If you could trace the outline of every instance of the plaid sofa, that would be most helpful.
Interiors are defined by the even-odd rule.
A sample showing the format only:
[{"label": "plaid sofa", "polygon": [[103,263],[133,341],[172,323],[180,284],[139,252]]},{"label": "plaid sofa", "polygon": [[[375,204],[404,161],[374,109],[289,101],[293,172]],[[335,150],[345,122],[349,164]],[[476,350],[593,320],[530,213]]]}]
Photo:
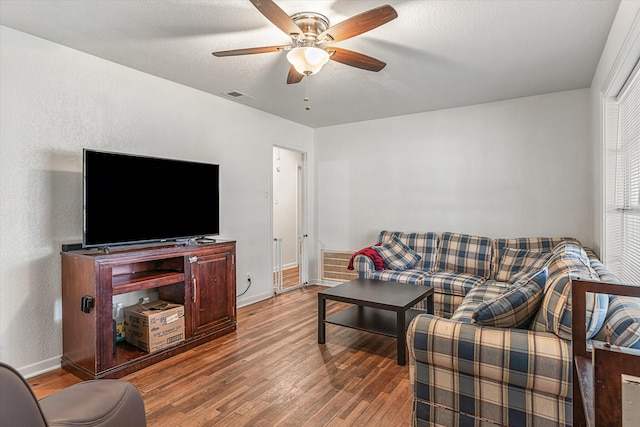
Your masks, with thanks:
[{"label": "plaid sofa", "polygon": [[[572,238],[539,238],[493,239],[449,233],[407,233],[382,231],[378,243],[396,238],[415,250],[422,260],[407,270],[374,270],[370,259],[354,259],[354,265],[362,277],[434,286],[435,314],[420,314],[412,322],[407,333],[410,375],[414,393],[413,426],[487,425],[535,426],[539,425],[568,426],[572,424],[572,384],[570,283],[575,278],[617,282],[615,276],[608,272],[594,253]],[[601,339],[606,328],[617,344],[640,347],[640,302],[610,298],[606,295],[593,295],[587,302],[587,329],[589,338]],[[514,302],[501,300],[499,296],[515,294],[511,290],[521,283],[533,283],[532,278],[542,271],[545,277],[522,298],[523,306],[505,316],[497,316],[493,323],[484,323],[477,315],[481,308],[489,308],[499,299],[499,309]],[[514,326],[503,326],[511,321]]]},{"label": "plaid sofa", "polygon": [[[534,426],[572,426],[572,378],[570,280],[576,278],[617,282],[615,276],[608,272],[592,251],[584,248],[576,240],[562,239],[552,242],[546,239],[498,239],[493,242],[498,268],[492,271],[493,278],[469,291],[450,319],[427,314],[419,315],[410,325],[407,334],[410,374],[414,392],[413,425],[418,426],[483,425]],[[476,316],[480,307],[494,302],[517,282],[529,280],[534,270],[545,275],[536,298],[528,296],[519,317],[507,318],[515,326],[503,327],[482,324]],[[617,304],[613,317],[608,295],[593,295],[587,301],[587,324],[588,338],[603,334],[607,322],[628,328],[630,319],[640,320],[640,304],[635,308],[627,304]],[[511,257],[513,253],[522,253],[522,258],[537,252],[538,258],[519,270]],[[496,317],[496,322],[504,321],[505,317]],[[507,283],[494,278],[504,279],[506,273]],[[621,332],[619,339],[627,338]]]}]

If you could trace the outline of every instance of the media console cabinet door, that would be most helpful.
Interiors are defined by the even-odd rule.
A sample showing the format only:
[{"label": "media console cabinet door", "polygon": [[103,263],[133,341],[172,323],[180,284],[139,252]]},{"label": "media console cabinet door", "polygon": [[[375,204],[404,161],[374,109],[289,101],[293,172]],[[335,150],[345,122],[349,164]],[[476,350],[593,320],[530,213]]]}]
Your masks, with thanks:
[{"label": "media console cabinet door", "polygon": [[235,322],[235,255],[231,249],[223,252],[201,255],[191,264],[192,283],[194,295],[193,308],[193,329],[194,335],[205,334],[216,331]]}]

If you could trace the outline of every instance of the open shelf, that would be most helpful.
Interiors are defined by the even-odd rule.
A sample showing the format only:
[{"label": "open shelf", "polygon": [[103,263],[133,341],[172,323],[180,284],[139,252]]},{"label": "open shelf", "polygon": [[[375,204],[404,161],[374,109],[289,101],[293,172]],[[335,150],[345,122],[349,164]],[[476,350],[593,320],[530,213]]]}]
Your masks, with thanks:
[{"label": "open shelf", "polygon": [[129,292],[159,287],[185,281],[185,259],[181,256],[170,257],[143,261],[126,262],[121,264],[113,265],[111,273],[112,277],[111,281],[114,295],[124,294]]},{"label": "open shelf", "polygon": [[[363,306],[354,306],[328,317],[325,321],[325,323],[371,332],[392,337],[396,337],[397,333],[397,317],[396,313],[392,311]],[[405,326],[405,331],[412,319],[419,314],[424,312],[412,309],[406,311]]]},{"label": "open shelf", "polygon": [[145,357],[150,354],[150,353],[135,346],[126,342],[120,342],[116,344],[115,363],[117,365],[122,365],[140,358]]},{"label": "open shelf", "polygon": [[184,272],[180,271],[162,270],[149,270],[145,271],[123,274],[113,275],[113,295],[117,295],[139,290],[149,289],[181,282],[184,282],[185,278]]}]

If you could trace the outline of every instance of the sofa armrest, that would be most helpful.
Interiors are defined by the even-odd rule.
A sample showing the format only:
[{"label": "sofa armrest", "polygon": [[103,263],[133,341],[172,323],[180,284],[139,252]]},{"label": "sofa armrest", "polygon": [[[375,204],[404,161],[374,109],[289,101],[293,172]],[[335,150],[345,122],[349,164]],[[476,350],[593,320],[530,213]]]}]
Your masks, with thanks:
[{"label": "sofa armrest", "polygon": [[587,247],[584,247],[586,253],[589,259],[590,265],[596,272],[600,280],[604,282],[620,284],[620,282],[618,278],[606,268],[602,262],[598,257],[593,250]]},{"label": "sofa armrest", "polygon": [[375,269],[373,261],[368,257],[364,255],[355,255],[353,262],[354,270],[358,272],[358,278],[370,278],[371,274]]},{"label": "sofa armrest", "polygon": [[426,388],[435,384],[425,384],[425,378],[434,378],[422,370],[431,368],[464,374],[482,380],[487,380],[558,396],[571,397],[572,368],[570,343],[550,333],[519,329],[497,328],[459,322],[425,314],[417,316],[411,323],[407,333],[407,341],[409,352],[410,378],[415,390],[416,381]]}]

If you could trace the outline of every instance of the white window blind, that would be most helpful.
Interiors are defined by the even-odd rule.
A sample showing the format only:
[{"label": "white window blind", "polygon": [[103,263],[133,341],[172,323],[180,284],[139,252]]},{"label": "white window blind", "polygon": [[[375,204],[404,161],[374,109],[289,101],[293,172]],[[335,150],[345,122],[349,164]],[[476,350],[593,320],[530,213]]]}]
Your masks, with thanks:
[{"label": "white window blind", "polygon": [[640,74],[636,68],[616,99],[607,104],[606,114],[606,188],[606,243],[605,262],[608,268],[619,277],[622,282],[640,284]]}]

